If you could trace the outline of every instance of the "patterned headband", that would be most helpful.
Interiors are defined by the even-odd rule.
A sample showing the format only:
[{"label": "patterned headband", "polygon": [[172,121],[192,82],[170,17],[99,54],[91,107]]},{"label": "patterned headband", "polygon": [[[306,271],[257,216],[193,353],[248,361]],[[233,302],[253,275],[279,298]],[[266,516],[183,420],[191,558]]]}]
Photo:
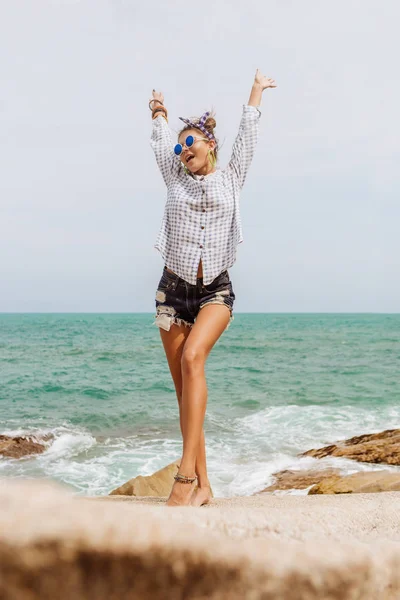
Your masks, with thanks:
[{"label": "patterned headband", "polygon": [[210,115],[210,112],[205,112],[202,116],[199,121],[195,123],[187,119],[180,117],[178,118],[188,125],[194,128],[197,128],[201,130],[210,140],[214,140],[216,143],[216,140],[213,134],[208,131],[207,130],[204,125],[208,116]]}]

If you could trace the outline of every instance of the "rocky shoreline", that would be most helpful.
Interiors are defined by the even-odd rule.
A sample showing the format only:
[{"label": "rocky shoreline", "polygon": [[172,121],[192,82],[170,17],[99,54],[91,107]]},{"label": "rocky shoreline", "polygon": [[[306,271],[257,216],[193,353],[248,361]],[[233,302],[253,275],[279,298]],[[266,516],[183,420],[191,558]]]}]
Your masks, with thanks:
[{"label": "rocky shoreline", "polygon": [[0,435],[0,455],[9,458],[17,459],[32,455],[43,453],[47,448],[49,444],[48,444],[54,437],[50,434],[46,434],[38,438],[34,436],[14,436]]},{"label": "rocky shoreline", "polygon": [[[320,494],[363,493],[390,491],[400,491],[400,473],[387,470],[373,470],[344,475],[338,468],[323,465],[323,459],[330,457],[339,457],[358,462],[392,466],[400,466],[400,428],[381,432],[356,436],[346,440],[342,440],[321,448],[311,449],[298,455],[298,457],[310,457],[321,460],[322,465],[314,469],[285,470],[273,474],[273,482],[258,493],[272,493],[277,491],[306,490],[309,495]],[[150,476],[136,476],[109,493],[111,495],[148,496],[159,497],[168,496],[173,483],[173,477],[179,468],[179,461],[175,461]],[[40,438],[28,436],[11,437],[0,434],[0,456],[17,459],[44,452],[52,442],[53,437],[49,434]]]},{"label": "rocky shoreline", "polygon": [[[196,599],[263,600],[316,600],[324,597],[333,600],[394,600],[400,597],[400,491],[400,474],[392,468],[400,462],[399,442],[400,430],[390,430],[341,441],[302,453],[322,461],[316,470],[283,471],[274,474],[274,480],[261,492],[249,497],[214,498],[210,506],[200,508],[164,506],[180,461],[174,462],[150,476],[135,477],[103,497],[78,497],[59,485],[39,480],[0,480],[0,597],[22,600],[83,600],[121,598],[132,600]],[[16,459],[46,450],[52,439],[8,439],[0,437],[0,453]],[[388,470],[366,471],[343,476],[339,470],[323,464],[329,457],[340,455],[354,461],[388,465]],[[276,495],[280,490],[309,489],[306,495]]]},{"label": "rocky shoreline", "polygon": [[[274,482],[257,494],[271,493],[284,490],[301,490],[309,488],[308,495],[321,494],[362,493],[389,491],[400,491],[400,471],[395,473],[389,470],[369,471],[347,475],[342,473],[339,469],[322,466],[311,470],[285,470],[273,474]],[[400,429],[395,429],[373,434],[368,434],[351,438],[319,449],[312,449],[300,454],[299,458],[308,456],[319,459],[323,459],[332,456],[346,458],[357,462],[393,465],[400,465]],[[173,484],[173,477],[179,466],[180,462],[176,461],[150,476],[140,476],[133,478],[110,493],[112,495],[146,496],[167,496]]]}]

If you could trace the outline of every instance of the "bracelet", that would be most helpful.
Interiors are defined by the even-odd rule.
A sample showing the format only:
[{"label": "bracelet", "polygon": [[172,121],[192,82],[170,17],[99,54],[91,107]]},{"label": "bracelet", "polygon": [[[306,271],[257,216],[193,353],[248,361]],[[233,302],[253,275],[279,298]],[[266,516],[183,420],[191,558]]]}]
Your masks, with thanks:
[{"label": "bracelet", "polygon": [[159,113],[155,113],[154,115],[154,112],[152,117],[153,121],[155,119],[160,115],[167,121],[168,124],[168,119],[166,113],[163,112],[165,111],[159,111]]},{"label": "bracelet", "polygon": [[149,109],[152,110],[150,106],[151,103],[154,102],[159,102],[161,106],[162,105],[163,107],[163,103],[161,101],[154,98],[150,100],[149,103]]},{"label": "bracelet", "polygon": [[165,112],[167,115],[168,113],[165,107],[155,107],[157,108],[153,109],[152,113],[153,115],[157,112]]},{"label": "bracelet", "polygon": [[152,116],[152,117],[154,120],[157,116],[161,115],[165,117],[167,120],[168,115],[167,111],[160,109],[161,110],[157,110],[153,111]]}]

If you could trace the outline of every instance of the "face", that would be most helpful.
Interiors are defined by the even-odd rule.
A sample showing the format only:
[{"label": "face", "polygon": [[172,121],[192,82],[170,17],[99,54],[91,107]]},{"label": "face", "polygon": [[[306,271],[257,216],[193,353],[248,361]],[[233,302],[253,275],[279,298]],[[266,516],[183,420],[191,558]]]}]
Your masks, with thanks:
[{"label": "face", "polygon": [[[206,138],[202,131],[195,129],[188,129],[180,134],[178,142],[183,145],[183,149],[180,158],[181,161],[191,172],[195,173],[200,170],[208,169],[210,166],[210,162],[208,156],[208,152],[214,149],[215,145],[214,140],[210,140],[204,141],[203,138]],[[196,140],[190,148],[184,146],[185,141],[188,135],[192,135]]]}]

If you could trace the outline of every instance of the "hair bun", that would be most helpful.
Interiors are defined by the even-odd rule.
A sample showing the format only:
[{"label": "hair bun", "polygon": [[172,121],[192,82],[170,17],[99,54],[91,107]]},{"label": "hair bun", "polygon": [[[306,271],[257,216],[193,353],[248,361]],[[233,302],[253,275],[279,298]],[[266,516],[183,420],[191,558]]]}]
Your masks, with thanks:
[{"label": "hair bun", "polygon": [[206,129],[210,131],[212,133],[216,126],[216,120],[211,116],[210,116],[206,119],[205,124]]}]

